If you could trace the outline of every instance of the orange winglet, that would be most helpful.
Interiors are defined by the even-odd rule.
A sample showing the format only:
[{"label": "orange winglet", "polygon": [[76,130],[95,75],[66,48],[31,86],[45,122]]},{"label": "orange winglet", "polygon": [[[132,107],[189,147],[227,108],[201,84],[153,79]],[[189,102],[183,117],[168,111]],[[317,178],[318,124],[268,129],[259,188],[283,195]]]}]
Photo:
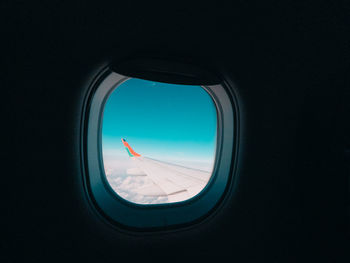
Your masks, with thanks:
[{"label": "orange winglet", "polygon": [[121,140],[123,144],[126,148],[129,154],[130,154],[134,157],[140,157],[141,155],[135,152],[126,141],[126,140],[122,138]]}]

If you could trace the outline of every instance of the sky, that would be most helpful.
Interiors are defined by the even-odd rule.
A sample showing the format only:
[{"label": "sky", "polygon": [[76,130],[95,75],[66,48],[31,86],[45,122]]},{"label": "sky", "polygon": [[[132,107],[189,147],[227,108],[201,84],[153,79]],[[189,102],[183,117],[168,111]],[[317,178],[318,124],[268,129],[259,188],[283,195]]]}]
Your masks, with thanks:
[{"label": "sky", "polygon": [[170,84],[132,78],[119,85],[110,95],[106,102],[103,115],[102,126],[102,149],[107,179],[113,181],[112,187],[119,193],[125,180],[129,182],[134,180],[126,176],[126,169],[135,167],[128,155],[121,141],[123,137],[136,152],[146,157],[207,171],[211,171],[215,157],[217,125],[217,117],[216,108],[209,94],[200,86]]}]

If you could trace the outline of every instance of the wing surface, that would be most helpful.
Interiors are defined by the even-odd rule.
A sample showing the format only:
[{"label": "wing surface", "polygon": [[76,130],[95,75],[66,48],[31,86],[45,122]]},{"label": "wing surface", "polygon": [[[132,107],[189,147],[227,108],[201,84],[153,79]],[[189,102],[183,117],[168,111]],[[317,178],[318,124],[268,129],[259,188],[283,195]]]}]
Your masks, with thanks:
[{"label": "wing surface", "polygon": [[204,171],[185,167],[156,160],[142,156],[136,153],[123,138],[122,141],[127,150],[128,154],[135,163],[138,169],[151,179],[154,184],[147,185],[137,189],[137,192],[144,195],[159,196],[166,195],[170,201],[184,200],[191,197],[199,193],[204,187],[210,179],[211,173]]},{"label": "wing surface", "polygon": [[158,187],[162,189],[166,195],[176,194],[184,191],[191,192],[199,192],[196,190],[200,190],[205,186],[208,181],[210,177],[210,173],[208,172],[187,168],[181,166],[170,164],[155,160],[145,157],[134,157],[133,159],[140,170],[142,170]]}]

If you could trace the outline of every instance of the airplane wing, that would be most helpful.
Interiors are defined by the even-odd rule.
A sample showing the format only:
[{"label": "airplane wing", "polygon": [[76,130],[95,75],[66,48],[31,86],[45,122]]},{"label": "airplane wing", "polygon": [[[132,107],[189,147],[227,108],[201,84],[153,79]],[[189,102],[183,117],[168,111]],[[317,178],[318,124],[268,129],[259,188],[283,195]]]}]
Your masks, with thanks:
[{"label": "airplane wing", "polygon": [[126,141],[124,138],[122,142],[131,159],[135,162],[137,169],[149,178],[153,183],[142,187],[135,190],[137,193],[148,196],[167,196],[170,201],[179,201],[187,199],[199,193],[204,187],[210,179],[211,173],[209,172],[199,170],[185,167],[156,160],[142,156],[134,151]]}]

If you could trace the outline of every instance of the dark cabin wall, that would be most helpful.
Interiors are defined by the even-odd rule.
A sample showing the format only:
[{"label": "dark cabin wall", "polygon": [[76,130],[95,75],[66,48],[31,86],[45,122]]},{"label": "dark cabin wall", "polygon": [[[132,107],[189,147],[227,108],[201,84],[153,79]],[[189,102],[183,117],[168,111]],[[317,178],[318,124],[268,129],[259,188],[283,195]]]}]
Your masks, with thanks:
[{"label": "dark cabin wall", "polygon": [[[2,158],[9,172],[3,173],[2,190],[3,199],[1,255],[3,262],[41,262],[71,259],[90,262],[116,262],[122,258],[132,261],[159,261],[169,257],[174,260],[211,258],[218,260],[229,257],[237,262],[281,262],[326,261],[347,262],[348,243],[346,210],[347,182],[343,153],[344,145],[344,92],[348,62],[345,7],[341,2],[313,5],[306,2],[298,4],[291,1],[255,4],[236,1],[235,6],[201,4],[197,6],[174,4],[158,5],[126,3],[103,4],[67,3],[52,1],[44,3],[7,1],[1,3],[3,41],[2,58],[4,68],[1,87],[4,118]],[[214,214],[196,226],[168,232],[150,233],[131,233],[111,229],[97,218],[87,204],[82,190],[80,154],[80,127],[83,101],[90,81],[99,70],[113,61],[136,55],[181,58],[216,70],[236,86],[241,110],[240,153],[234,190],[227,194],[226,200]]]}]

